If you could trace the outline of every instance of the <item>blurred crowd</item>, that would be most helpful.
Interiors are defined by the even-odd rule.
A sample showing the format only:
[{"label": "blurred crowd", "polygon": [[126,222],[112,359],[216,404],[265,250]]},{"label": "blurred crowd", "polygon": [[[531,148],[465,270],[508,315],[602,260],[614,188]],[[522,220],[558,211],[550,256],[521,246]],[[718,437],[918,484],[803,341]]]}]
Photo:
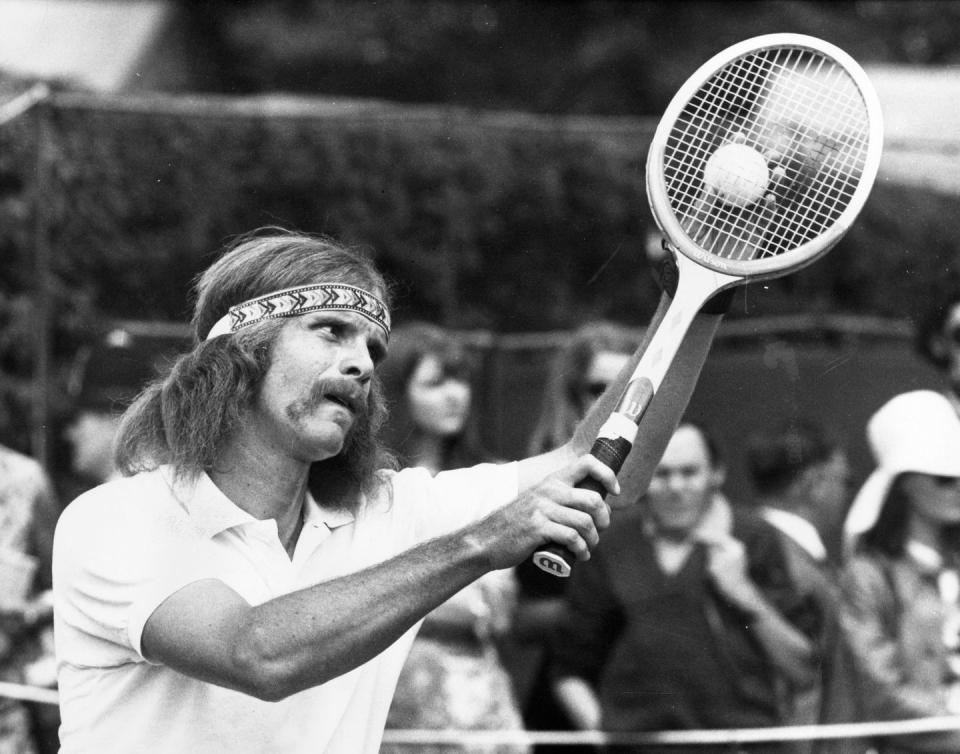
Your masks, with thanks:
[{"label": "blurred crowd", "polygon": [[[801,416],[743,440],[754,492],[752,499],[731,499],[724,490],[726,449],[714,440],[716,430],[690,415],[680,421],[645,493],[617,511],[599,549],[566,580],[544,573],[531,564],[487,574],[425,618],[398,684],[387,728],[631,732],[739,728],[908,719],[960,714],[960,296],[958,292],[934,304],[916,333],[919,352],[943,371],[948,389],[903,391],[876,408],[864,429],[875,467],[861,487],[853,489],[847,452],[850,441]],[[419,321],[396,327],[381,373],[391,412],[385,431],[404,464],[438,471],[506,460],[486,451],[479,439],[475,394],[479,364],[458,334]],[[50,555],[54,527],[62,505],[47,474],[34,459],[0,448],[0,680],[53,689],[56,683],[50,592]],[[156,358],[122,330],[113,330],[78,357],[69,392],[75,410],[65,432],[75,476],[89,487],[114,477],[113,442],[124,407],[157,369]],[[636,330],[598,320],[575,331],[555,356],[542,392],[541,413],[528,441],[530,454],[560,446],[638,346]],[[841,739],[740,745],[738,751],[784,754],[959,752],[960,730],[873,740]],[[51,705],[0,699],[0,754],[57,752],[57,712]],[[567,745],[402,746],[387,743],[381,751],[529,753],[595,751]],[[670,746],[615,750],[722,753],[730,746]]]}]

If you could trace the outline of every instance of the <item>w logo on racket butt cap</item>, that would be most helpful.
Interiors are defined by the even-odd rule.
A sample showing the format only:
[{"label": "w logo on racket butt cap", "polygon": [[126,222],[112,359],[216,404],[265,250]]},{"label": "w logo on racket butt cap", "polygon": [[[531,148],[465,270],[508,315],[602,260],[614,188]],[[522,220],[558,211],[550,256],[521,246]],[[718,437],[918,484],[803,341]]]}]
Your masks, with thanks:
[{"label": "w logo on racket butt cap", "polygon": [[569,577],[571,573],[571,569],[564,559],[557,555],[547,550],[543,550],[535,553],[533,559],[535,564],[542,570],[555,576],[563,578]]}]

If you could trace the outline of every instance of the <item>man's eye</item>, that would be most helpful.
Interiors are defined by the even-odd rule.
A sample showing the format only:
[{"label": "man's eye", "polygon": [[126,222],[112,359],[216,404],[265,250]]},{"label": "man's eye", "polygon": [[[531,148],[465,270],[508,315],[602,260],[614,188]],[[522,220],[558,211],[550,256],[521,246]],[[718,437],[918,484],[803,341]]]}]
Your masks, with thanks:
[{"label": "man's eye", "polygon": [[312,326],[312,330],[325,335],[336,336],[338,333],[338,327],[335,323],[323,322],[319,322]]}]

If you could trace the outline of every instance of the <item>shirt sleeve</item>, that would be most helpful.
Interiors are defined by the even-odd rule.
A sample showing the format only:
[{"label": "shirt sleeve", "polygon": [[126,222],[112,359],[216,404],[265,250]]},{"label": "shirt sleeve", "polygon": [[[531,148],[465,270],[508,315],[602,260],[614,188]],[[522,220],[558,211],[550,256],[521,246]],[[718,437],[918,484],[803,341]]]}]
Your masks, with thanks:
[{"label": "shirt sleeve", "polygon": [[144,625],[155,609],[168,597],[189,583],[219,576],[210,559],[206,558],[202,539],[190,530],[189,523],[175,515],[177,511],[159,512],[149,500],[128,499],[114,491],[112,495],[104,494],[102,486],[73,502],[60,517],[55,535],[53,560],[54,596],[58,656],[60,661],[82,666],[110,667],[129,662],[144,662],[140,641]]},{"label": "shirt sleeve", "polygon": [[419,540],[431,538],[452,532],[478,520],[515,499],[519,493],[519,471],[516,463],[482,464],[469,468],[442,472],[432,477],[426,470],[417,468],[404,469],[395,475],[393,484],[394,496],[393,502],[400,514],[416,528],[415,536]]}]

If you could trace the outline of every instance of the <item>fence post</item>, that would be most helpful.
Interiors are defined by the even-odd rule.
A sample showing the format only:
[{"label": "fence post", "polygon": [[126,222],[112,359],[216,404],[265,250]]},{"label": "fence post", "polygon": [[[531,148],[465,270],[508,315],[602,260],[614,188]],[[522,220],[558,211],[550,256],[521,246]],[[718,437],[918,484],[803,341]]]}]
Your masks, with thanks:
[{"label": "fence post", "polygon": [[50,173],[52,164],[49,92],[44,92],[43,97],[37,100],[35,110],[36,132],[36,170],[33,202],[34,224],[35,311],[37,336],[35,346],[35,375],[32,408],[32,423],[31,452],[44,468],[49,469],[50,459],[49,397],[52,374],[51,366],[53,307],[52,277],[48,206],[50,186]]}]

